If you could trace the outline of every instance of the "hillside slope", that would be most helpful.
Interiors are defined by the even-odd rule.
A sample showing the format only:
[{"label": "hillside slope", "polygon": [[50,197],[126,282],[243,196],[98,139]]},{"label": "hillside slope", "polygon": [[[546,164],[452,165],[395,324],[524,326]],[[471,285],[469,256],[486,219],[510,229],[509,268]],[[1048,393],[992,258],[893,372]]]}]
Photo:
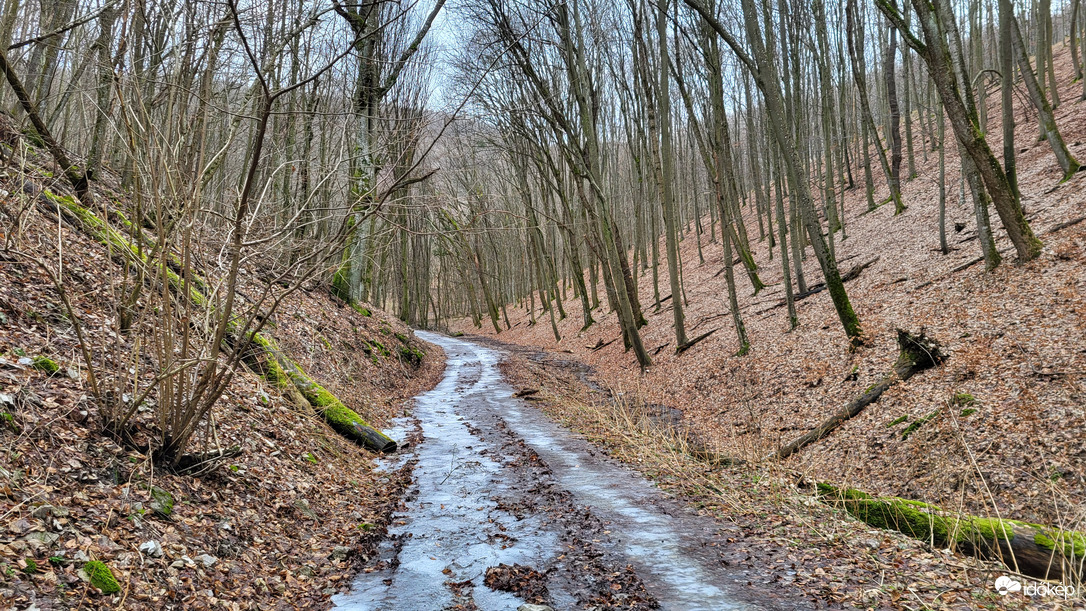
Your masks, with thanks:
[{"label": "hillside slope", "polygon": [[[374,455],[335,433],[313,410],[299,410],[276,386],[250,370],[239,371],[198,432],[194,450],[238,447],[240,454],[181,476],[159,467],[144,450],[105,434],[76,336],[56,287],[44,271],[62,259],[66,292],[85,329],[117,340],[98,348],[130,355],[141,371],[152,370],[154,349],[119,333],[110,335],[113,289],[126,272],[105,247],[74,224],[61,222],[43,203],[42,193],[67,191],[48,158],[5,120],[0,127],[6,147],[0,186],[0,382],[0,607],[177,609],[319,608],[328,606],[329,595],[346,588],[386,526],[410,477],[410,467],[392,472],[375,472]],[[333,298],[318,283],[310,283],[288,297],[263,329],[306,372],[376,427],[404,414],[408,399],[437,381],[443,368],[441,355],[394,318],[362,306],[356,310]],[[85,580],[94,560],[104,562],[118,583],[118,591],[102,595]],[[157,431],[151,408],[145,406],[135,417],[136,437]],[[260,265],[251,265],[242,279],[240,292],[252,294],[262,283]],[[215,257],[212,244],[200,256]]]},{"label": "hillside slope", "polygon": [[[715,453],[757,462],[756,471],[778,471],[762,458],[821,422],[889,373],[897,356],[896,329],[925,330],[950,352],[946,364],[892,387],[880,400],[826,438],[804,449],[782,464],[791,482],[825,481],[960,509],[973,514],[1010,517],[1082,530],[1086,517],[1086,448],[1083,386],[1086,376],[1086,223],[1079,222],[1086,213],[1086,173],[1065,182],[1046,142],[1038,142],[1035,112],[1021,108],[1016,111],[1019,179],[1028,219],[1045,244],[1045,254],[1026,265],[1016,265],[1002,229],[996,231],[1006,263],[990,274],[980,264],[961,268],[979,255],[971,200],[959,198],[958,158],[951,148],[947,152],[947,221],[951,253],[939,253],[937,221],[937,154],[928,142],[916,151],[919,176],[903,184],[907,211],[896,217],[890,205],[867,214],[862,185],[845,192],[847,240],[837,235],[837,257],[844,271],[861,262],[875,262],[845,286],[867,334],[867,346],[851,353],[827,294],[819,293],[797,303],[800,327],[789,333],[777,252],[771,260],[767,241],[755,241],[756,259],[767,289],[753,297],[742,271],[736,271],[741,309],[753,347],[741,358],[728,313],[720,245],[708,244],[708,229],[702,237],[706,263],[699,264],[694,234],[688,224],[682,248],[688,336],[717,331],[683,355],[675,355],[670,308],[653,308],[651,274],[643,271],[639,289],[649,322],[641,334],[655,361],[643,375],[620,341],[595,348],[620,336],[614,315],[596,316],[602,322],[580,333],[580,316],[572,315],[559,325],[563,340],[555,343],[548,324],[529,326],[527,314],[519,307],[512,328],[495,339],[562,353],[591,367],[599,384],[640,402],[674,407]],[[1086,160],[1086,105],[1072,81],[1066,49],[1056,49],[1064,102],[1056,112],[1058,124],[1074,155]],[[1000,151],[998,96],[989,97],[990,145]],[[804,267],[809,286],[821,280],[810,248]],[[452,326],[454,331],[494,336],[463,319]],[[757,220],[746,218],[752,241],[759,237]],[[666,268],[661,268],[660,291],[667,296]],[[887,195],[884,183],[876,188],[876,201]],[[862,168],[852,171],[862,181]]]}]

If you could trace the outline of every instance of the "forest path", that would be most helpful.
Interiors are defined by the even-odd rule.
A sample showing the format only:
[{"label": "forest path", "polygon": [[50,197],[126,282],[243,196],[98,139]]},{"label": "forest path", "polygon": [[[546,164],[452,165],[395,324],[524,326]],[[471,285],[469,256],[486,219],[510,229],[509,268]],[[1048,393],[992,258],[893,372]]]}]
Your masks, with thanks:
[{"label": "forest path", "polygon": [[[644,478],[602,455],[595,447],[548,420],[539,410],[514,397],[498,368],[500,353],[470,342],[421,331],[418,336],[443,348],[448,359],[444,379],[436,388],[417,397],[414,417],[398,432],[402,438],[411,425],[420,428],[423,440],[398,460],[415,460],[415,481],[381,548],[381,557],[356,578],[351,592],[334,600],[340,608],[373,611],[391,609],[451,609],[514,610],[523,602],[544,602],[559,610],[587,608],[698,610],[807,608],[784,600],[789,594],[750,581],[750,574],[729,573],[720,560],[728,533],[727,526],[696,514],[669,499]],[[517,566],[503,571],[486,569],[500,565]]]}]

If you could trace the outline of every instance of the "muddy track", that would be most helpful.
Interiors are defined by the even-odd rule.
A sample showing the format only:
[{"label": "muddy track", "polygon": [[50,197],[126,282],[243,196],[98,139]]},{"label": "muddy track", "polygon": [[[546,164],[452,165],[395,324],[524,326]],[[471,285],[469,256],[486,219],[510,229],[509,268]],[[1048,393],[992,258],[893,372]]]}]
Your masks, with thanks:
[{"label": "muddy track", "polygon": [[512,610],[524,602],[545,603],[559,609],[807,609],[811,602],[762,584],[767,580],[727,568],[729,528],[710,518],[699,516],[663,495],[646,480],[600,453],[593,445],[550,422],[537,408],[513,397],[498,368],[500,353],[474,343],[421,332],[419,336],[444,348],[448,360],[444,379],[433,391],[418,396],[413,420],[396,432],[402,437],[416,428],[424,439],[406,452],[415,464],[415,482],[406,496],[379,554],[355,581],[350,593],[334,600],[341,608],[367,610],[428,610],[451,609]]}]

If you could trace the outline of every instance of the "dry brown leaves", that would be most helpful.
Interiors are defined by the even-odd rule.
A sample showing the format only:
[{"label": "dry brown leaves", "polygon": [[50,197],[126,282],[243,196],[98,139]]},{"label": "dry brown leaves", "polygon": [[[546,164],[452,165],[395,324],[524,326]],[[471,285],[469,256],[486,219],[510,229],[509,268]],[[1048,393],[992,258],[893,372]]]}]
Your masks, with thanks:
[{"label": "dry brown leaves", "polygon": [[[242,454],[196,477],[159,471],[145,455],[105,437],[86,383],[76,339],[52,283],[30,259],[0,258],[0,603],[0,607],[184,609],[227,609],[326,608],[331,594],[346,588],[380,537],[410,478],[409,469],[390,473],[374,472],[372,455],[336,435],[317,417],[293,411],[274,389],[253,373],[240,372],[212,412],[212,421],[204,424],[200,442],[242,448]],[[333,300],[320,287],[309,287],[288,299],[266,329],[312,375],[377,425],[403,413],[409,398],[438,379],[442,368],[440,353],[429,348],[422,368],[408,365],[398,352],[402,339],[421,346],[404,325],[378,312],[366,317]],[[58,239],[63,248],[67,288],[82,322],[95,332],[108,333],[109,285],[119,274],[102,245],[25,207],[19,235],[21,248],[56,258]],[[92,558],[108,564],[122,589],[115,595],[102,595],[79,576],[84,563]],[[0,176],[5,212],[17,209],[20,176],[10,171]],[[45,354],[60,363],[61,371],[51,377],[19,360]],[[169,516],[156,511],[152,489],[168,491],[175,503]],[[140,427],[154,427],[149,414],[139,415]],[[123,351],[133,347],[118,337],[114,347]]]},{"label": "dry brown leaves", "polygon": [[[620,336],[614,315],[596,314],[601,321],[582,334],[576,314],[559,324],[563,340],[555,343],[548,325],[529,326],[525,311],[510,312],[513,328],[498,335],[501,341],[546,349],[591,366],[600,384],[644,401],[681,408],[688,423],[720,454],[756,461],[816,425],[889,372],[896,357],[895,328],[926,331],[950,350],[948,363],[894,387],[859,416],[778,467],[761,463],[746,477],[777,480],[767,488],[827,480],[869,491],[936,503],[952,509],[1086,529],[1086,411],[1086,349],[1086,222],[1046,234],[1053,226],[1086,215],[1086,173],[1064,183],[1046,142],[1036,142],[1035,114],[1018,109],[1019,180],[1029,220],[1047,246],[1044,255],[1026,265],[1015,265],[1012,250],[998,270],[986,274],[980,264],[952,274],[951,270],[980,255],[970,200],[960,203],[956,155],[947,154],[947,221],[951,253],[938,252],[937,209],[937,153],[918,141],[916,154],[919,176],[905,183],[906,212],[895,218],[889,205],[867,214],[862,188],[845,192],[847,240],[837,235],[837,256],[842,268],[880,256],[879,261],[846,286],[869,340],[863,349],[850,353],[828,296],[824,292],[799,302],[800,328],[789,333],[785,309],[772,307],[783,298],[779,257],[759,238],[756,218],[747,218],[761,277],[770,287],[753,297],[741,268],[736,270],[741,309],[752,344],[752,353],[740,358],[728,313],[720,246],[702,238],[706,262],[699,266],[694,232],[687,232],[683,247],[687,332],[694,336],[719,326],[717,333],[681,356],[674,355],[670,307],[652,308],[652,274],[642,273],[639,290],[650,322],[641,332],[649,350],[666,345],[643,375],[619,341],[594,351],[594,346]],[[829,576],[796,574],[794,582],[829,599],[863,604],[865,588],[896,592],[879,604],[920,605],[914,591],[930,604],[972,605],[969,592],[991,592],[983,582],[995,567],[928,550],[899,536],[873,532],[821,508],[793,499],[768,507],[757,498],[767,491],[754,486],[758,494],[743,501],[759,508],[751,519],[727,515],[752,532],[777,532],[794,546],[818,548],[819,561],[839,563]],[[1080,160],[1086,159],[1086,115],[1072,83],[1067,52],[1059,48],[1057,60],[1067,92],[1056,116],[1067,143]],[[632,454],[631,461],[648,460],[600,424],[581,418],[576,427]],[[538,388],[560,383],[537,371],[525,374],[521,386]],[[809,248],[805,268],[808,286],[822,280]],[[996,107],[990,106],[992,149],[1001,150]],[[452,327],[466,333],[493,335],[463,319]],[[933,413],[935,417],[903,440],[904,427]],[[719,478],[728,489],[749,490],[751,483]],[[690,464],[672,478],[677,481],[700,471]],[[827,530],[850,537],[844,542],[821,535]],[[666,269],[661,268],[660,288],[666,296]],[[1010,241],[1000,234],[997,246],[1006,250]],[[876,545],[855,545],[871,537]]]}]

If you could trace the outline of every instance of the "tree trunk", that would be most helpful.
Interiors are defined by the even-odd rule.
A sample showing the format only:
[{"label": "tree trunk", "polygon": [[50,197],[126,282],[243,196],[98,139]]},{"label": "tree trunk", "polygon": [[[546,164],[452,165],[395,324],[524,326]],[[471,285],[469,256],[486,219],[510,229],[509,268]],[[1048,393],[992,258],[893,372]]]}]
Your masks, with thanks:
[{"label": "tree trunk", "polygon": [[950,48],[943,34],[950,28],[952,34],[957,32],[952,23],[948,24],[926,0],[911,0],[919,18],[924,37],[923,43],[907,31],[898,11],[889,0],[876,0],[879,9],[904,34],[910,45],[926,62],[957,138],[974,163],[1021,261],[1028,261],[1038,256],[1043,246],[1033,233],[1026,219],[1019,200],[1009,182],[998,159],[994,156],[978,124],[975,109],[968,109],[963,98],[972,98],[969,81],[959,82],[958,72],[953,65]]},{"label": "tree trunk", "polygon": [[889,110],[891,153],[890,173],[889,177],[891,193],[899,193],[898,197],[894,199],[895,207],[895,215],[902,213],[906,208],[900,197],[900,171],[902,159],[902,143],[900,127],[901,119],[897,95],[895,67],[896,63],[896,31],[891,25],[889,33],[889,40],[884,59],[884,72]]},{"label": "tree trunk", "polygon": [[[1069,151],[1056,124],[1052,109],[1028,61],[1017,20],[1012,16],[1010,26],[1015,48],[1017,52],[1019,67],[1030,95],[1031,100],[1038,111],[1045,135],[1064,175],[1061,182],[1065,182],[1074,176],[1081,168],[1080,164]],[[1055,86],[1050,89],[1055,93]]]}]

